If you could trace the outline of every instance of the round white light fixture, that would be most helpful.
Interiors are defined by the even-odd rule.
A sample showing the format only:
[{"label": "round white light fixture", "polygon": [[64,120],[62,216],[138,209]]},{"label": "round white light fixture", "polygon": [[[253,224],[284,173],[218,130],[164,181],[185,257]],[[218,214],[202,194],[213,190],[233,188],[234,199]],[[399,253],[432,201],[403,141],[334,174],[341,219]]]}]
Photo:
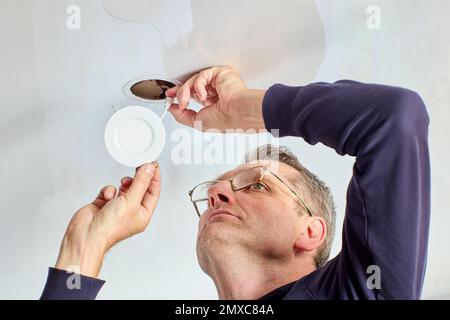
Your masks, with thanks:
[{"label": "round white light fixture", "polygon": [[[166,97],[165,91],[181,83],[175,80],[169,80],[159,76],[154,75],[150,76],[144,76],[133,80],[127,83],[123,89],[125,95],[145,105],[141,106],[136,105],[123,107],[119,110],[115,112],[106,125],[104,136],[106,148],[112,158],[116,160],[120,164],[131,167],[138,167],[145,163],[153,161],[157,159],[161,153],[165,145],[166,135],[164,125],[162,121],[168,109],[172,103],[177,103],[176,99]],[[163,113],[160,117],[148,107],[161,106],[165,107]]]},{"label": "round white light fixture", "polygon": [[164,148],[166,137],[165,129],[160,117],[150,109],[140,106],[128,106],[118,111],[111,117],[106,126],[104,137],[107,150],[112,157],[120,164],[130,167],[138,167],[145,163],[147,163],[157,159]]}]

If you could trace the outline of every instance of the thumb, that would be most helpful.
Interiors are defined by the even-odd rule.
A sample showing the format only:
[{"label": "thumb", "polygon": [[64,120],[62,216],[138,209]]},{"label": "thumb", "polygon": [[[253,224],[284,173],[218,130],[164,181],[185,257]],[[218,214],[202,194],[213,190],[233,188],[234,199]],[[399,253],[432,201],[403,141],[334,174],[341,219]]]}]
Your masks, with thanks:
[{"label": "thumb", "polygon": [[149,186],[155,170],[155,168],[152,163],[147,163],[138,168],[136,172],[135,176],[128,190],[125,194],[125,196],[132,204],[136,205],[140,205],[147,190]]},{"label": "thumb", "polygon": [[178,106],[173,104],[168,110],[172,115],[178,123],[191,127],[194,127],[194,123],[197,112],[191,109],[182,109]]}]

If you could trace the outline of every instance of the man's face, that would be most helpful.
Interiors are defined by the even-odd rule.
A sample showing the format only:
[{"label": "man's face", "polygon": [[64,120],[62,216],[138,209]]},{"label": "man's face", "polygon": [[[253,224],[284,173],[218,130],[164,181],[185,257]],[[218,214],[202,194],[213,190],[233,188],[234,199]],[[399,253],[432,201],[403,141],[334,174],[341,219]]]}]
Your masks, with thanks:
[{"label": "man's face", "polygon": [[234,192],[229,181],[224,179],[232,179],[238,173],[255,166],[266,165],[272,171],[289,184],[288,178],[297,175],[296,170],[285,164],[273,161],[259,161],[240,166],[233,170],[225,173],[217,180],[223,180],[213,185],[209,190],[209,209],[202,214],[199,222],[197,240],[197,253],[200,264],[203,268],[206,259],[212,255],[220,255],[221,250],[231,248],[243,251],[255,256],[266,259],[284,259],[294,254],[294,243],[303,226],[305,217],[299,215],[298,202],[286,186],[270,174],[265,175],[261,183],[252,185],[245,189]]}]

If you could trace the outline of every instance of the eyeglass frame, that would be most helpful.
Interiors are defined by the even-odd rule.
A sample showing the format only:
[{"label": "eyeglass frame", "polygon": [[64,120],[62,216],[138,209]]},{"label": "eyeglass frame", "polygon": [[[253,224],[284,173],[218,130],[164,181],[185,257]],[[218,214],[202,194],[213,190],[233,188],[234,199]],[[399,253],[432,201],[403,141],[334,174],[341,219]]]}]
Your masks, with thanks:
[{"label": "eyeglass frame", "polygon": [[[253,184],[262,182],[264,175],[264,171],[268,172],[276,178],[283,184],[295,195],[309,215],[309,216],[313,216],[312,212],[296,191],[291,188],[285,181],[266,166],[260,165],[261,166],[256,166],[242,171],[238,173],[231,179],[214,180],[208,181],[203,182],[195,186],[189,191],[189,195],[190,199],[193,204],[197,214],[200,219],[201,216],[196,203],[202,201],[209,201],[209,198],[196,200],[195,201],[192,199],[192,195],[195,189],[199,186],[208,183],[216,183],[224,181],[229,181],[231,185],[233,192],[236,192],[245,189]],[[233,184],[233,180],[234,180],[236,176],[245,171],[251,170],[257,168],[262,168],[263,172],[261,178],[257,181],[253,182],[250,184],[240,188],[235,188]]]}]

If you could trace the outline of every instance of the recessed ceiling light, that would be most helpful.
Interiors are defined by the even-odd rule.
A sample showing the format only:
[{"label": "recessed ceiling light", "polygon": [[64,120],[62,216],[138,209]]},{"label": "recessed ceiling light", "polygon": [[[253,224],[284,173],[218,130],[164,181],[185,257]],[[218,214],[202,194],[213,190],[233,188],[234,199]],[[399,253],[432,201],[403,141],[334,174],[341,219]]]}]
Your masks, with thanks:
[{"label": "recessed ceiling light", "polygon": [[162,100],[166,98],[165,93],[166,90],[176,86],[174,83],[165,80],[155,79],[150,79],[146,80],[143,80],[136,83],[131,86],[130,90],[132,94],[142,99],[151,100]]},{"label": "recessed ceiling light", "polygon": [[131,167],[138,167],[145,163],[148,163],[158,158],[164,147],[166,136],[165,129],[160,117],[154,112],[148,108],[141,106],[128,106],[116,112],[109,120],[105,129],[104,137],[106,148],[110,155],[120,164]]}]

